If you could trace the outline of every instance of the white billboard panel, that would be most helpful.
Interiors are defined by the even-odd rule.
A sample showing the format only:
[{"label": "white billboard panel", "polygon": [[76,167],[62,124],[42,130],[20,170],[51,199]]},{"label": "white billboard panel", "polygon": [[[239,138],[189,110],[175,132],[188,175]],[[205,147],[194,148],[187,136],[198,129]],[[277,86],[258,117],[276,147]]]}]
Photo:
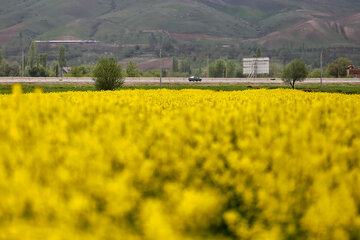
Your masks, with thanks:
[{"label": "white billboard panel", "polygon": [[246,74],[250,75],[263,74],[269,74],[269,68],[270,68],[269,64],[270,60],[268,57],[263,57],[265,58],[244,58],[243,61],[243,73]]}]

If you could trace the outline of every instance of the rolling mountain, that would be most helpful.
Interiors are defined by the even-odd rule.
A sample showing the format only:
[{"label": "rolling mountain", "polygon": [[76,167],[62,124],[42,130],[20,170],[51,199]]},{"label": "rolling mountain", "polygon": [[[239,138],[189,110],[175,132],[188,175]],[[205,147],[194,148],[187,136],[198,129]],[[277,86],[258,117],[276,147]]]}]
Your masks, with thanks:
[{"label": "rolling mountain", "polygon": [[21,34],[30,38],[43,40],[61,38],[68,36],[79,39],[94,39],[109,43],[148,43],[148,37],[143,37],[144,33],[165,32],[172,38],[186,41],[199,38],[214,40],[252,41],[269,48],[278,48],[286,44],[301,45],[305,44],[309,47],[350,46],[360,45],[360,1],[355,0],[209,0],[63,0],[0,0],[0,45],[17,40]]}]

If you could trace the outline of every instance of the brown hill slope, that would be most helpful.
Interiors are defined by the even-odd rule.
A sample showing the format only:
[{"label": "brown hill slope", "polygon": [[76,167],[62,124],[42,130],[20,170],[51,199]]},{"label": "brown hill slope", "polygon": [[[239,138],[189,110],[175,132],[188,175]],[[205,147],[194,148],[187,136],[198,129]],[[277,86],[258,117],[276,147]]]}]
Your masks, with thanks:
[{"label": "brown hill slope", "polygon": [[296,45],[319,46],[359,45],[360,36],[360,0],[306,0],[302,1],[290,0],[154,0],[68,0],[64,1],[52,0],[29,0],[25,1],[17,0],[0,0],[0,43],[15,41],[20,32],[29,39],[50,39],[71,36],[82,39],[96,39],[106,43],[121,42],[125,44],[146,44],[149,39],[140,34],[146,30],[161,31],[172,33],[172,37],[192,41],[197,38],[203,38],[216,41],[227,39],[241,40],[254,39],[259,43],[270,48],[276,48],[289,43]]}]

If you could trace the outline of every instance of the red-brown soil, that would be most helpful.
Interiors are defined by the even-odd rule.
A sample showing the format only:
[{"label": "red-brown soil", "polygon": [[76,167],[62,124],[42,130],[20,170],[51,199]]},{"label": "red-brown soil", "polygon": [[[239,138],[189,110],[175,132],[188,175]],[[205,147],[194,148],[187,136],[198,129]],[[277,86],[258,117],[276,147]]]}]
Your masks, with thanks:
[{"label": "red-brown soil", "polygon": [[[147,61],[143,62],[137,64],[139,70],[146,71],[154,69],[160,69],[160,59],[158,58],[154,59],[151,59]],[[162,58],[162,68],[165,69],[171,69],[172,67],[173,59],[171,58]]]},{"label": "red-brown soil", "polygon": [[205,34],[188,34],[174,33],[170,33],[171,37],[177,39],[182,39],[189,40],[200,39],[217,40],[231,40],[231,38],[225,37],[221,37],[213,36]]},{"label": "red-brown soil", "polygon": [[11,41],[12,37],[16,34],[17,34],[19,30],[23,28],[24,25],[23,24],[19,24],[17,25],[16,25],[6,29],[0,30],[0,43],[6,43],[10,41]]}]

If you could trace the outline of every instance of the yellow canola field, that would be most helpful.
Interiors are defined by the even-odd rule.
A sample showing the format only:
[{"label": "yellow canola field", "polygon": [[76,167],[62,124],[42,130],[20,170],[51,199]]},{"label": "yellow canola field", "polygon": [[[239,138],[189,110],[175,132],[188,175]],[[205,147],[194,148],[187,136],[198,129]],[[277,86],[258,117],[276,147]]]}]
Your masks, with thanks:
[{"label": "yellow canola field", "polygon": [[81,240],[123,240],[272,239],[360,239],[360,96],[304,92],[289,90],[254,90],[239,92],[218,92],[203,90],[126,90],[111,92],[76,92],[43,94],[39,93],[21,94],[19,88],[11,95],[0,95],[0,240]]}]

